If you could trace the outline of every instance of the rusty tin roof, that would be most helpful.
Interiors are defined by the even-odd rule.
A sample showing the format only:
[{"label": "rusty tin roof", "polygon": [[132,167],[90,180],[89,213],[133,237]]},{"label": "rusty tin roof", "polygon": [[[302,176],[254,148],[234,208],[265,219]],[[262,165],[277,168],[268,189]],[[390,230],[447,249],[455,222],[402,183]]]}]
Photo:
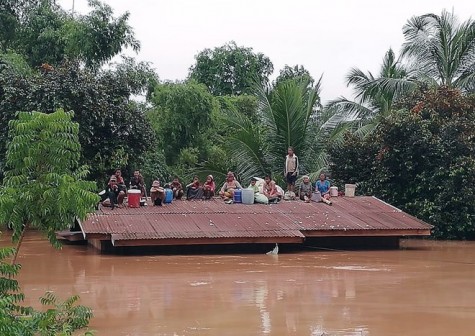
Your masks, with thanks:
[{"label": "rusty tin roof", "polygon": [[374,197],[363,196],[354,198],[342,197],[334,198],[332,207],[322,203],[306,203],[299,201],[283,201],[278,204],[262,205],[226,204],[219,199],[204,201],[178,201],[162,206],[146,206],[138,208],[117,208],[113,210],[104,208],[91,215],[80,225],[86,238],[90,235],[106,235],[114,241],[121,240],[183,239],[244,238],[263,238],[293,237],[302,239],[311,232],[316,236],[320,232],[330,232],[336,236],[352,230],[389,232],[388,230],[401,230],[408,233],[420,230],[431,230],[431,226]]}]

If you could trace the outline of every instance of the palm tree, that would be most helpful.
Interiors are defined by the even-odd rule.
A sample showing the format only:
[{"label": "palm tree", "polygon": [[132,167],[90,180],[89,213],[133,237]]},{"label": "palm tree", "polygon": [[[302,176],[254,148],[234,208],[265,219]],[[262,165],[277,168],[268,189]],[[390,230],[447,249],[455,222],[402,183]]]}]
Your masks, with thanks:
[{"label": "palm tree", "polygon": [[313,86],[309,84],[308,79],[295,78],[280,82],[273,88],[258,85],[255,89],[255,93],[258,99],[258,112],[260,120],[258,124],[253,123],[244,115],[232,109],[225,112],[224,120],[230,131],[225,140],[226,146],[236,168],[238,174],[243,181],[247,181],[253,176],[262,176],[271,172],[278,180],[282,177],[284,157],[289,146],[293,146],[300,159],[301,166],[308,171],[320,170],[326,163],[326,157],[323,153],[325,147],[320,144],[324,138],[319,136],[320,126],[328,120],[329,116],[325,115],[321,107],[319,94],[321,85],[321,78]]},{"label": "palm tree", "polygon": [[346,78],[347,86],[353,86],[355,94],[355,102],[344,97],[341,97],[328,103],[326,108],[334,111],[333,115],[323,127],[333,129],[336,125],[344,123],[346,127],[352,128],[363,134],[370,132],[377,124],[380,118],[388,114],[391,110],[394,102],[403,95],[417,87],[415,72],[402,64],[400,59],[396,58],[395,54],[391,48],[385,54],[378,76],[374,76],[370,71],[366,73],[357,68],[352,68]]},{"label": "palm tree", "polygon": [[474,92],[475,72],[475,21],[470,19],[460,24],[455,15],[444,10],[440,16],[433,14],[428,14],[411,18],[402,29],[406,40],[402,49],[402,54],[410,63],[418,65],[418,79],[432,86],[442,85],[459,89],[465,92]]}]

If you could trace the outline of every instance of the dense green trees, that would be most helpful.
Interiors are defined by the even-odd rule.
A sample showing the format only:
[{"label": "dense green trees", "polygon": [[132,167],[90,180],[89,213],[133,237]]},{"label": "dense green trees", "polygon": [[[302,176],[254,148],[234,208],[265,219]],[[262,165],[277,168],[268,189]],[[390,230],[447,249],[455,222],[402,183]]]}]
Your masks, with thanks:
[{"label": "dense green trees", "polygon": [[[149,118],[152,122],[156,135],[164,150],[165,160],[168,165],[174,165],[180,162],[190,165],[195,165],[206,153],[206,144],[208,139],[214,131],[213,119],[218,107],[216,100],[208,91],[204,85],[192,82],[186,83],[168,83],[157,86],[153,94],[151,101],[154,107],[148,114]],[[196,159],[191,157],[196,156]]]},{"label": "dense green trees", "polygon": [[348,84],[355,87],[358,101],[354,102],[342,98],[330,103],[329,108],[337,110],[337,121],[348,119],[345,123],[355,127],[352,134],[346,134],[344,140],[334,144],[330,149],[332,176],[338,184],[357,182],[360,192],[375,195],[435,225],[435,236],[447,238],[475,238],[473,187],[475,183],[474,164],[474,99],[469,94],[474,92],[475,60],[475,22],[470,19],[460,24],[453,14],[443,11],[442,15],[428,14],[411,18],[403,28],[405,39],[401,58],[396,59],[391,51],[387,53],[379,77],[354,69],[348,74]]},{"label": "dense green trees", "polygon": [[[199,52],[186,80],[173,83],[160,83],[158,76],[148,63],[137,63],[133,58],[124,58],[117,64],[102,67],[125,48],[138,49],[140,45],[128,23],[128,13],[116,17],[110,7],[98,1],[90,1],[91,12],[85,15],[67,13],[51,0],[19,1],[5,0],[0,3],[0,173],[4,168],[8,141],[7,126],[19,111],[54,113],[58,108],[74,111],[74,121],[79,122],[80,163],[90,165],[90,179],[104,180],[115,167],[123,168],[126,177],[134,168],[141,168],[148,182],[157,177],[167,181],[174,173],[185,179],[192,173],[211,174],[218,178],[231,168],[246,183],[250,176],[274,173],[278,181],[281,177],[283,159],[288,146],[294,146],[301,160],[301,172],[317,174],[321,169],[330,169],[337,183],[358,182],[359,190],[377,195],[434,223],[464,221],[462,217],[436,217],[442,207],[449,213],[455,211],[441,205],[442,199],[427,198],[421,191],[431,183],[439,183],[436,167],[457,172],[459,181],[465,185],[471,181],[463,169],[472,166],[466,154],[451,151],[438,139],[447,137],[445,126],[460,130],[472,121],[464,117],[471,112],[456,103],[475,91],[474,20],[458,23],[454,15],[443,11],[441,15],[428,14],[411,18],[402,30],[406,39],[399,57],[390,49],[385,55],[378,73],[366,72],[354,67],[345,79],[355,92],[355,100],[342,97],[322,108],[319,95],[322,80],[315,80],[303,65],[285,66],[271,83],[273,64],[267,56],[233,42]],[[430,97],[431,89],[441,86],[460,89],[461,95],[457,99],[451,92],[450,108],[441,105],[429,107],[429,98],[441,100],[442,90]],[[438,223],[437,235],[451,237],[471,237],[469,230],[460,231]],[[403,189],[416,175],[418,190]],[[456,204],[465,216],[472,211],[457,201],[446,204]],[[457,106],[448,119],[440,115]],[[463,158],[457,163],[449,160],[450,155]],[[411,113],[416,105],[421,113]]]},{"label": "dense green trees", "polygon": [[308,81],[309,85],[313,85],[315,81],[308,70],[302,65],[296,65],[292,67],[288,66],[290,65],[285,65],[284,68],[279,71],[279,74],[275,81],[276,85],[283,81],[291,79],[298,79],[306,81]]},{"label": "dense green trees", "polygon": [[127,13],[115,18],[111,7],[96,0],[89,0],[89,4],[92,9],[89,14],[72,16],[67,13],[52,0],[34,1],[15,1],[5,0],[0,6],[2,31],[0,35],[0,45],[4,52],[11,50],[24,55],[29,64],[33,67],[46,63],[54,65],[61,63],[65,58],[72,60],[78,60],[87,66],[97,68],[128,47],[138,50],[140,46],[139,42],[135,39],[132,29],[128,24],[129,13]]},{"label": "dense green trees", "polygon": [[212,49],[205,49],[195,56],[196,62],[190,69],[190,78],[206,85],[213,95],[236,95],[248,93],[252,93],[253,84],[256,82],[265,84],[269,81],[268,77],[273,71],[273,65],[269,58],[261,53],[254,53],[252,48],[239,47],[234,41],[228,43],[223,46]]},{"label": "dense green trees", "polygon": [[123,157],[120,164],[124,165],[140,162],[140,157],[149,146],[153,139],[149,124],[145,119],[143,108],[130,99],[131,94],[137,93],[148,87],[149,81],[145,78],[140,79],[140,75],[144,70],[140,65],[138,69],[133,67],[121,68],[116,71],[109,70],[96,72],[92,72],[73,62],[67,62],[53,69],[27,77],[8,69],[0,72],[0,116],[1,120],[0,153],[5,153],[5,145],[8,139],[6,130],[9,120],[13,119],[16,111],[27,111],[40,110],[46,112],[52,112],[59,108],[75,111],[74,120],[78,122],[80,128],[79,137],[82,148],[81,162],[90,165],[93,179],[100,178],[105,171],[114,169],[117,161],[114,157],[119,154]]},{"label": "dense green trees", "polygon": [[407,99],[398,113],[394,113],[383,119],[374,132],[364,139],[348,135],[343,145],[331,148],[332,163],[331,168],[335,181],[340,184],[357,181],[360,192],[373,194],[398,207],[436,226],[434,232],[437,237],[454,238],[475,238],[475,159],[475,98],[463,96],[459,91],[443,87],[436,90],[431,90]]}]

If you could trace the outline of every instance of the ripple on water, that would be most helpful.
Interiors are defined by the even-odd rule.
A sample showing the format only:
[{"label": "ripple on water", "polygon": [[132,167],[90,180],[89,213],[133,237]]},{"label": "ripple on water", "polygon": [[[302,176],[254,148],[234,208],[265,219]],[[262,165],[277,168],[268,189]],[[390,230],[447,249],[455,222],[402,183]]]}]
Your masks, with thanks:
[{"label": "ripple on water", "polygon": [[375,272],[379,271],[386,272],[391,271],[390,269],[386,268],[371,268],[362,266],[354,265],[350,265],[346,266],[335,266],[323,267],[326,268],[339,270],[364,271],[368,271]]},{"label": "ripple on water", "polygon": [[188,284],[190,284],[190,286],[202,286],[210,284],[209,282],[192,282]]}]

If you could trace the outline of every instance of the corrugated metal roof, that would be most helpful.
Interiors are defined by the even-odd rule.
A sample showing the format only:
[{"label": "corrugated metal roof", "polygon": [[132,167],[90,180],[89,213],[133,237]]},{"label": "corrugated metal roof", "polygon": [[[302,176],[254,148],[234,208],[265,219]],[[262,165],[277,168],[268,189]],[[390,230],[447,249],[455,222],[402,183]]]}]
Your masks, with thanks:
[{"label": "corrugated metal roof", "polygon": [[113,240],[205,238],[304,237],[305,231],[328,230],[428,230],[431,226],[373,197],[359,197],[351,198],[339,197],[333,199],[333,207],[320,203],[306,203],[298,201],[284,201],[274,205],[263,205],[225,204],[219,199],[207,201],[176,201],[161,207],[149,206],[137,208],[103,209],[92,215],[81,225],[85,234],[100,234],[111,235]]}]

